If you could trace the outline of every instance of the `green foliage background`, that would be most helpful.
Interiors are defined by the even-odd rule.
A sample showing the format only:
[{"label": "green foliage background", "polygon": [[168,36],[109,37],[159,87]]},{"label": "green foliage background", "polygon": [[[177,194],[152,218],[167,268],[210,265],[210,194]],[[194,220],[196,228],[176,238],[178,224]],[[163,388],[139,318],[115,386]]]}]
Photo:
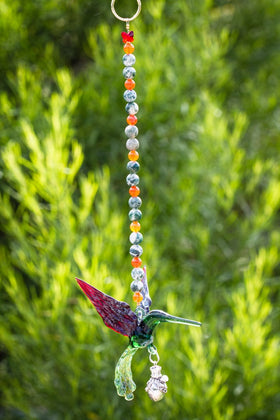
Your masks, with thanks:
[{"label": "green foliage background", "polygon": [[[164,325],[157,328],[156,341],[164,373],[170,377],[168,394],[162,402],[154,405],[144,393],[149,374],[146,351],[138,352],[133,361],[134,378],[137,384],[135,399],[129,403],[116,396],[113,381],[115,363],[127,344],[125,339],[104,327],[98,315],[75,284],[74,277],[79,276],[109,294],[131,303],[127,205],[125,127],[120,31],[124,28],[111,14],[110,1],[66,0],[14,1],[0,0],[0,124],[1,160],[0,212],[1,218],[0,263],[0,345],[1,419],[84,419],[207,420],[280,419],[279,324],[280,168],[279,164],[280,138],[279,74],[280,4],[278,0],[175,0],[143,0],[143,12],[133,25],[135,36],[141,163],[141,184],[143,204],[144,261],[147,265],[153,307],[204,322],[201,329]],[[119,0],[119,14],[131,14],[135,9],[135,3]]]}]

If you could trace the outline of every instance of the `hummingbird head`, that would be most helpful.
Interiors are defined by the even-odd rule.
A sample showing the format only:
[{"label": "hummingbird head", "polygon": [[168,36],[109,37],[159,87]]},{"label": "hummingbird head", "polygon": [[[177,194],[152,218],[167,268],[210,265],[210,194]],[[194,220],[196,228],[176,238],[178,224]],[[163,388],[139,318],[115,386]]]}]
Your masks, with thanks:
[{"label": "hummingbird head", "polygon": [[147,332],[149,331],[151,335],[153,331],[156,326],[161,322],[166,322],[173,323],[190,325],[199,327],[202,325],[200,322],[182,318],[171,315],[163,311],[159,310],[153,310],[148,313],[148,314],[142,321],[140,325],[143,329],[145,328]]}]

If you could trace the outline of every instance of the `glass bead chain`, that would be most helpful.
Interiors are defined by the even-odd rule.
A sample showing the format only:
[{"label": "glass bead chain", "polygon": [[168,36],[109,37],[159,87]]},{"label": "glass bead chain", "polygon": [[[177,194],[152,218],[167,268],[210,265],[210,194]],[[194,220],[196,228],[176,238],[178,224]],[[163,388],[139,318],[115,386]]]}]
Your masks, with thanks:
[{"label": "glass bead chain", "polygon": [[133,53],[134,52],[133,37],[129,33],[126,35],[131,37],[131,41],[127,41],[127,36],[123,37],[125,54],[123,57],[123,62],[124,66],[123,73],[124,78],[126,79],[124,85],[126,89],[123,96],[127,103],[125,109],[128,113],[127,122],[127,126],[125,129],[125,134],[128,138],[126,142],[126,147],[129,151],[128,156],[127,170],[129,171],[129,175],[125,178],[129,188],[130,197],[128,202],[130,209],[128,214],[130,222],[130,227],[131,233],[129,237],[131,245],[129,252],[132,257],[131,263],[133,267],[131,274],[133,280],[130,286],[133,293],[133,300],[139,305],[143,299],[141,292],[143,285],[142,279],[144,278],[145,272],[141,267],[142,263],[141,257],[143,250],[140,244],[143,240],[143,236],[140,232],[141,225],[139,221],[142,217],[142,213],[140,209],[143,200],[139,197],[140,191],[138,186],[140,179],[137,173],[141,167],[138,162],[139,154],[137,150],[139,147],[139,142],[136,137],[138,135],[137,120],[136,114],[140,108],[136,102],[137,95],[134,89],[136,84],[134,80],[136,72],[134,66],[136,59]]}]

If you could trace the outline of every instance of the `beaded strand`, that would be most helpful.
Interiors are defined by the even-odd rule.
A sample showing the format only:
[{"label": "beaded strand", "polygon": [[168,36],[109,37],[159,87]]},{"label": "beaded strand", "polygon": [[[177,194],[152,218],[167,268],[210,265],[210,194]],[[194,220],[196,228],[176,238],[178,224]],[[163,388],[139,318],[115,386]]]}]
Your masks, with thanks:
[{"label": "beaded strand", "polygon": [[140,168],[140,164],[138,163],[139,155],[137,151],[139,147],[139,142],[136,137],[138,135],[137,120],[136,115],[139,109],[138,104],[134,101],[138,98],[134,89],[136,85],[134,79],[136,71],[133,66],[136,61],[134,54],[134,46],[131,42],[134,40],[132,32],[124,33],[123,31],[122,36],[124,44],[124,51],[123,62],[124,66],[123,73],[124,78],[126,79],[124,85],[126,89],[123,96],[127,103],[125,109],[129,115],[126,120],[128,125],[125,129],[125,133],[128,138],[126,142],[126,147],[129,151],[128,156],[127,170],[129,171],[129,175],[125,178],[129,188],[130,197],[128,202],[130,209],[128,215],[131,223],[130,226],[131,233],[128,239],[132,245],[129,251],[130,255],[133,257],[131,263],[133,267],[131,274],[133,280],[130,286],[133,293],[133,300],[139,305],[143,299],[141,292],[143,285],[142,279],[144,278],[145,272],[141,267],[142,263],[141,257],[143,250],[140,244],[143,240],[143,236],[140,232],[141,225],[139,221],[142,217],[142,213],[140,209],[143,200],[139,197],[140,191],[138,186],[140,179],[137,173]]}]

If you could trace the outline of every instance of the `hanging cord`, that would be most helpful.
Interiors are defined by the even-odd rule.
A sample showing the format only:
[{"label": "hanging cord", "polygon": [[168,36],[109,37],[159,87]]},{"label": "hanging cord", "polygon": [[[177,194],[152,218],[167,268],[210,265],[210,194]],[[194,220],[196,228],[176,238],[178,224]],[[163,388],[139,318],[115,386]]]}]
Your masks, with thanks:
[{"label": "hanging cord", "polygon": [[125,46],[123,47],[125,54],[122,59],[124,65],[123,74],[125,81],[124,85],[126,89],[123,96],[127,103],[125,109],[129,115],[126,120],[128,125],[125,129],[125,134],[128,138],[126,142],[126,147],[129,151],[128,155],[129,161],[126,166],[129,174],[126,178],[126,182],[129,187],[130,198],[128,204],[131,209],[128,214],[130,222],[130,227],[131,233],[128,239],[132,245],[129,250],[129,254],[133,257],[130,265],[134,267],[131,272],[131,276],[133,280],[130,286],[133,293],[133,300],[139,306],[143,299],[143,295],[141,291],[144,287],[143,280],[145,276],[145,270],[141,267],[142,263],[141,256],[144,250],[140,245],[143,240],[143,235],[139,232],[141,227],[139,221],[142,217],[142,213],[140,209],[142,202],[141,198],[139,197],[140,189],[138,186],[140,179],[136,173],[140,170],[140,164],[138,163],[139,155],[137,151],[139,147],[139,142],[136,137],[138,134],[138,129],[136,125],[138,120],[136,114],[138,113],[139,107],[136,102],[137,96],[135,89],[134,91],[135,83],[134,79],[136,72],[134,65],[137,59],[134,55],[134,46],[132,43],[134,40],[134,32],[129,30],[129,22],[135,19],[139,14],[141,10],[141,1],[137,0],[138,8],[135,14],[131,17],[122,17],[117,14],[114,7],[116,0],[112,0],[111,5],[112,12],[117,19],[126,22],[127,32],[120,33]]}]

